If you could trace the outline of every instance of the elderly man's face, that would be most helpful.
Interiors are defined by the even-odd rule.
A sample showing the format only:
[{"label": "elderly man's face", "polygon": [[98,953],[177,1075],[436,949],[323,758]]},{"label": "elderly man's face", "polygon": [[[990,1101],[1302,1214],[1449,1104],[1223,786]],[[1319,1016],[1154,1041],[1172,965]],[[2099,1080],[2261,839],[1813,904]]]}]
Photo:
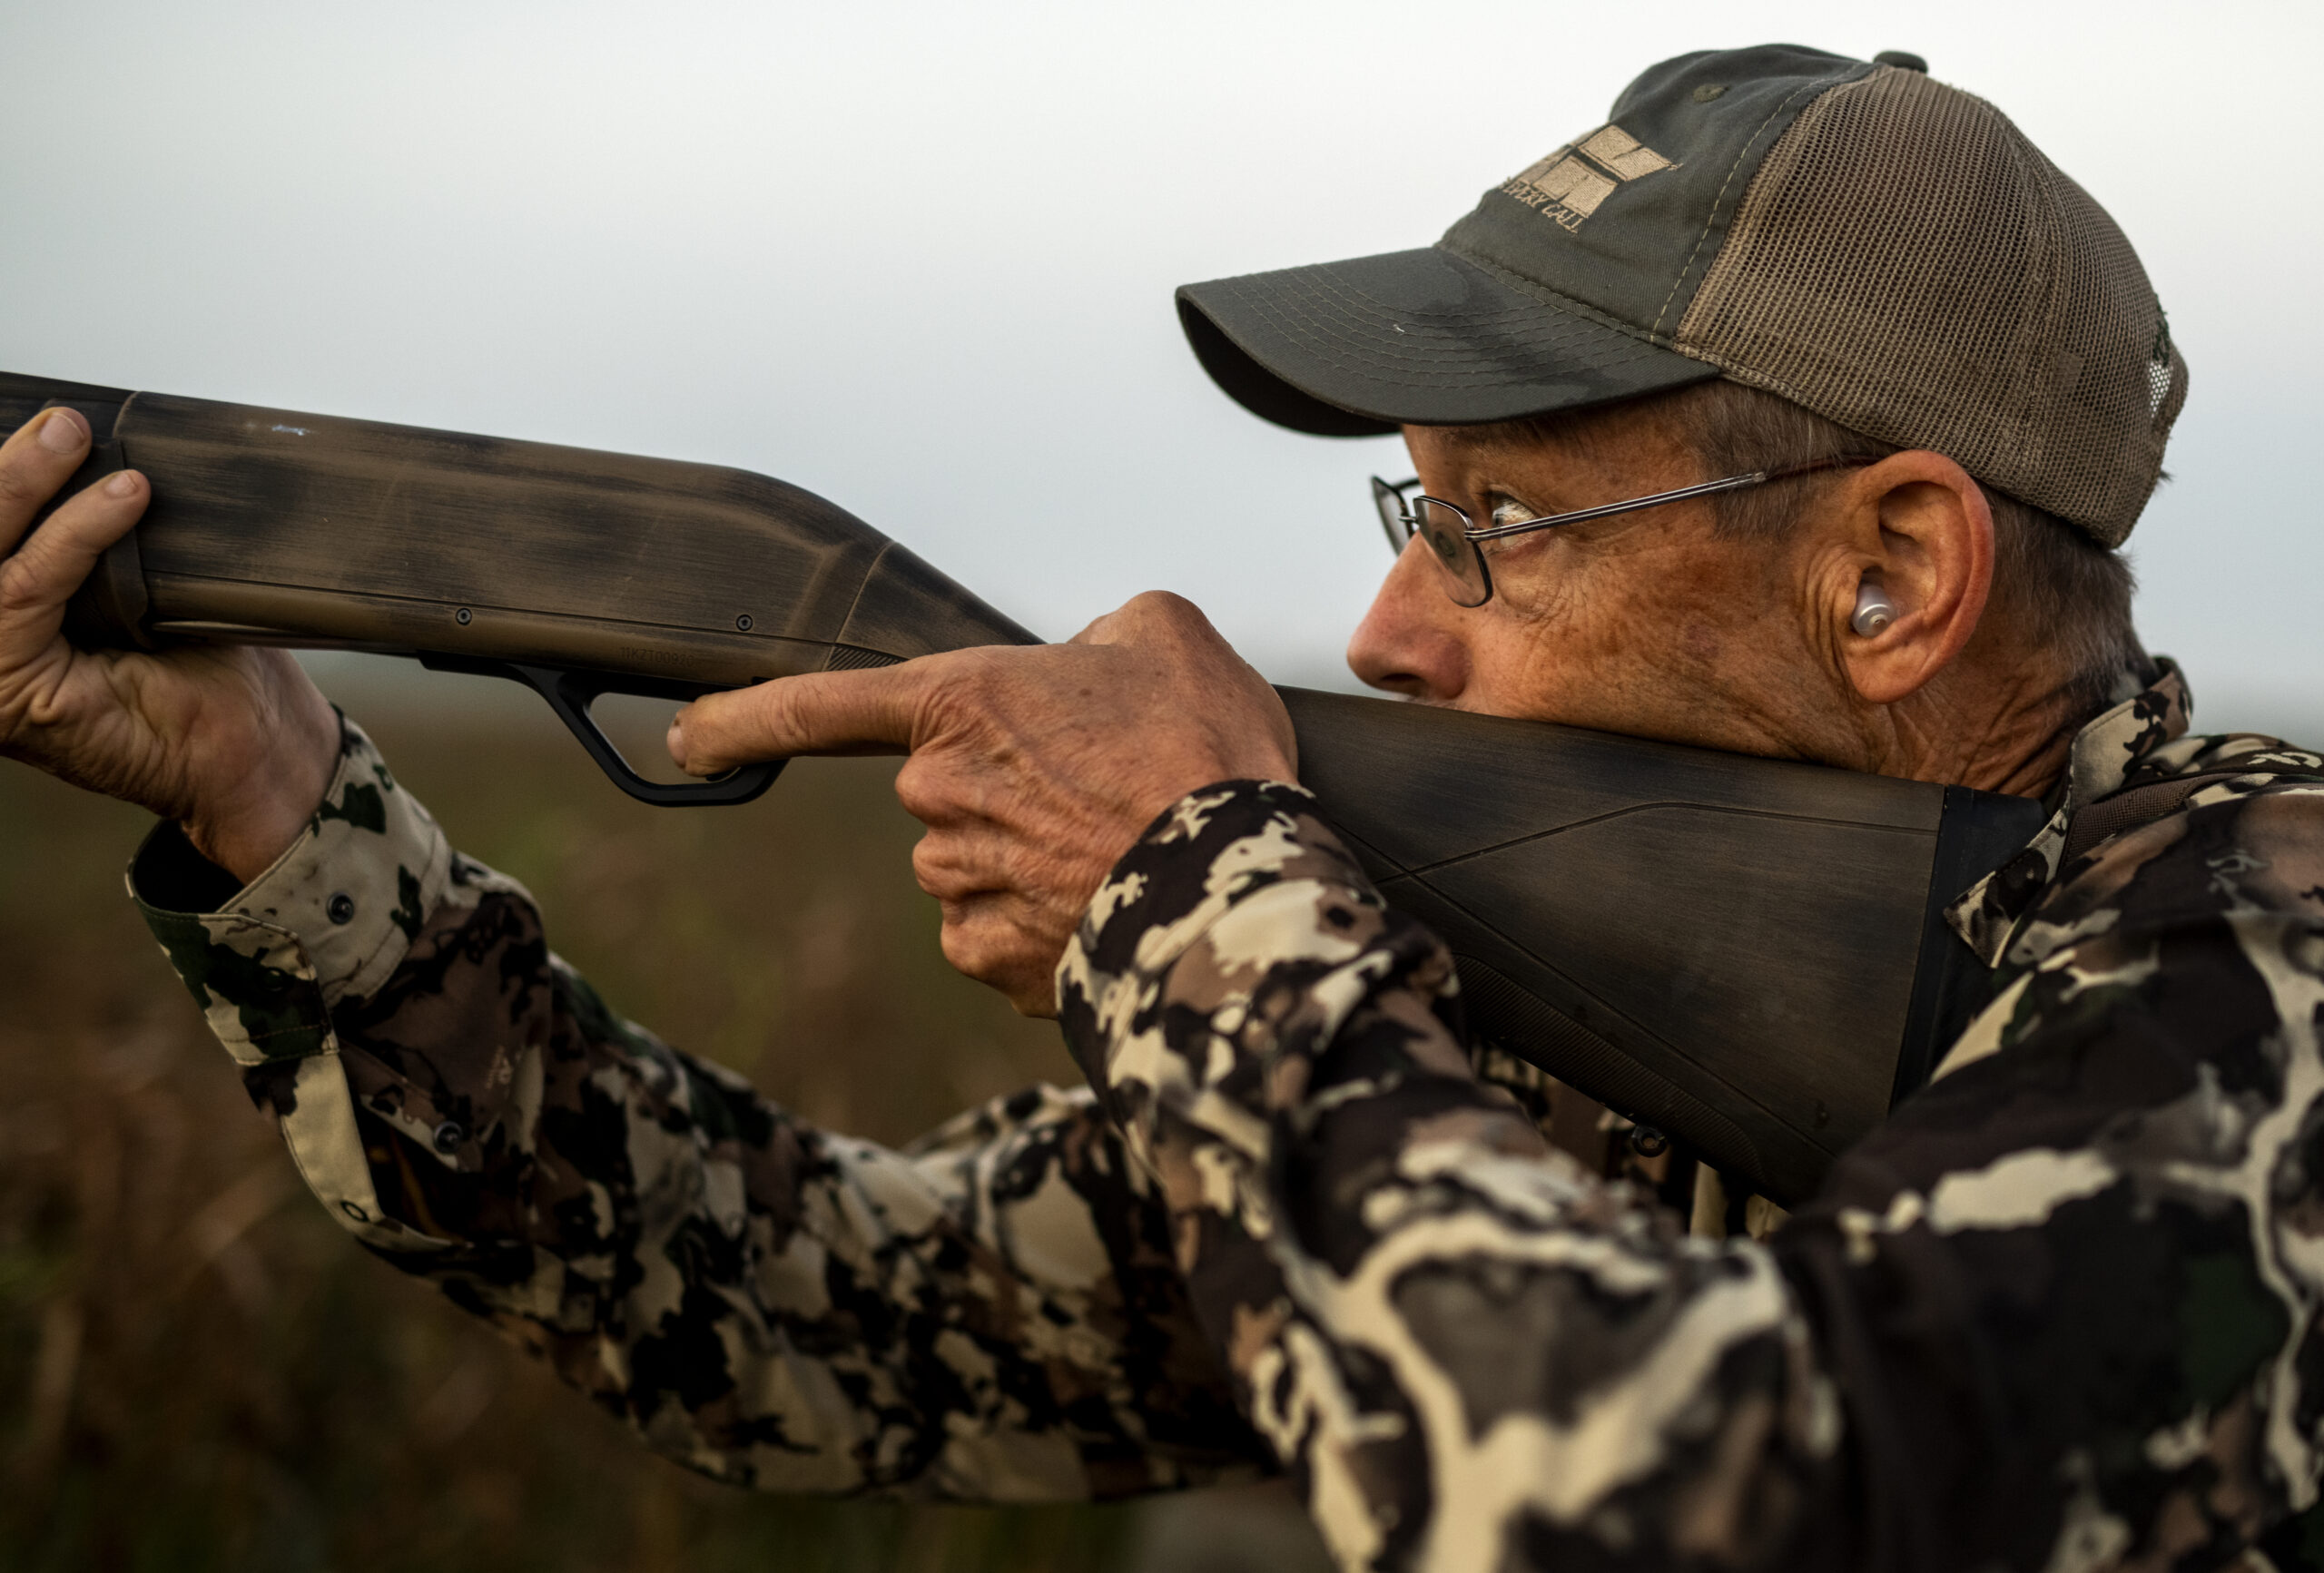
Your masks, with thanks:
[{"label": "elderly man's face", "polygon": [[[1480,608],[1455,605],[1424,546],[1403,553],[1350,644],[1349,664],[1364,681],[1427,703],[1755,752],[1827,757],[1845,750],[1853,695],[1824,649],[1830,604],[1846,565],[1819,560],[1820,532],[1810,528],[1779,546],[1720,538],[1709,501],[1698,500],[1518,536],[1487,547],[1496,594]],[[1405,436],[1425,492],[1464,506],[1480,524],[1496,514],[1505,521],[1588,507],[1713,479],[1649,408],[1612,413],[1556,437],[1513,436],[1503,428],[1406,428]],[[1816,506],[1827,488],[1798,486],[1802,506]]]}]

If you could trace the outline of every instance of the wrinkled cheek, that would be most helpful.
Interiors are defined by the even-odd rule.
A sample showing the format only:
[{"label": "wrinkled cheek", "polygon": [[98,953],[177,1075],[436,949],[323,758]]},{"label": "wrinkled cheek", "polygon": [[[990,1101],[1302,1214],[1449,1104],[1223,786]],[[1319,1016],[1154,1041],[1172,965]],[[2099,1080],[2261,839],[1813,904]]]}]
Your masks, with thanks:
[{"label": "wrinkled cheek", "polygon": [[1562,577],[1536,564],[1512,565],[1495,558],[1490,561],[1496,595],[1484,610],[1494,614],[1497,621],[1541,634],[1571,620],[1580,604],[1571,575]]},{"label": "wrinkled cheek", "polygon": [[1620,713],[1608,703],[1632,687],[1629,668],[1637,663],[1615,631],[1593,625],[1593,619],[1560,614],[1504,632],[1505,646],[1495,654],[1497,712],[1590,725]]},{"label": "wrinkled cheek", "polygon": [[1699,671],[1715,671],[1720,664],[1725,644],[1715,628],[1701,621],[1689,621],[1679,631],[1679,644],[1685,655]]}]

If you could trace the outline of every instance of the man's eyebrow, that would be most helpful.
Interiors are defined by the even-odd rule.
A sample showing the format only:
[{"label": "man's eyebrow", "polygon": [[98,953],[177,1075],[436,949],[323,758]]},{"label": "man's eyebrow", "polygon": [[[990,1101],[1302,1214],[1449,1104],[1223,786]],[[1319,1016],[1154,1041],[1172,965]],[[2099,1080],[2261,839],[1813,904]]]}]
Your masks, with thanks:
[{"label": "man's eyebrow", "polygon": [[1451,426],[1433,428],[1444,435],[1449,446],[1466,455],[1492,452],[1513,452],[1546,447],[1549,439],[1546,433],[1514,429],[1505,424],[1476,426]]}]

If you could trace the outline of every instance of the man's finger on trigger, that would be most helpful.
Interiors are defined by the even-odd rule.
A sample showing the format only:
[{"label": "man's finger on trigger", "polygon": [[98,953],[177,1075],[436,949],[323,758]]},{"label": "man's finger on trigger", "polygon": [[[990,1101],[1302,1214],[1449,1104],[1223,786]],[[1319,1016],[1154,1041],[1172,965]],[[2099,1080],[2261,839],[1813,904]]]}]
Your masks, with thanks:
[{"label": "man's finger on trigger", "polygon": [[911,746],[920,701],[930,677],[919,662],[890,667],[780,678],[753,687],[704,695],[677,713],[667,740],[673,760],[690,773],[707,776],[748,762],[810,754],[852,754],[904,752]]},{"label": "man's finger on trigger", "polygon": [[38,513],[84,460],[91,439],[89,425],[75,410],[61,408],[41,412],[0,445],[0,553],[16,545]]},{"label": "man's finger on trigger", "polygon": [[134,471],[121,471],[95,484],[64,503],[0,564],[0,665],[19,661],[44,647],[59,627],[66,603],[87,577],[104,551],[135,527],[150,496],[143,477]]}]

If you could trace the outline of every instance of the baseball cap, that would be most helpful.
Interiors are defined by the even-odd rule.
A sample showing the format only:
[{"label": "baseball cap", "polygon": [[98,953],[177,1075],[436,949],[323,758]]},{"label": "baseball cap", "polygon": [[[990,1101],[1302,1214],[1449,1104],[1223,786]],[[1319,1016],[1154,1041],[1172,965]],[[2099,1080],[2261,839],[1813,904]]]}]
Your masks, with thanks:
[{"label": "baseball cap", "polygon": [[1687,54],[1648,69],[1617,98],[1609,119],[1494,187],[1432,247],[1187,285],[1177,292],[1182,324],[1201,363],[1223,389],[1265,419],[1320,436],[1378,435],[1413,425],[1484,423],[1607,403],[1721,377],[1772,392],[1877,441],[1944,451],[1985,484],[2073,523],[2108,547],[2125,539],[2160,476],[2164,444],[2186,395],[2187,369],[2135,251],[2109,215],[1990,103],[1930,79],[1918,57],[1891,53],[1868,63],[1791,44]]}]

